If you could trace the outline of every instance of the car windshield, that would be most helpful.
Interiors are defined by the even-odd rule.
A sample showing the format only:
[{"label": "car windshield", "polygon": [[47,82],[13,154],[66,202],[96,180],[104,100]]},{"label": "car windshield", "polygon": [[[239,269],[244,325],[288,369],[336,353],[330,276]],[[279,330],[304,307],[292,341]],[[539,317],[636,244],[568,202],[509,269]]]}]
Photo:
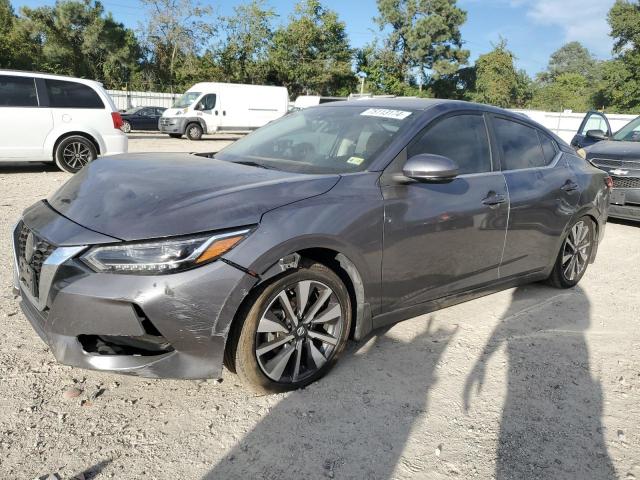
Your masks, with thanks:
[{"label": "car windshield", "polygon": [[346,173],[366,170],[376,156],[388,146],[394,137],[408,122],[414,111],[402,108],[395,109],[373,108],[354,106],[333,106],[312,108],[293,113],[260,129],[222,150],[214,158],[268,168],[301,173]]},{"label": "car windshield", "polygon": [[640,116],[630,122],[615,134],[613,135],[612,139],[616,141],[629,141],[636,142],[640,141]]},{"label": "car windshield", "polygon": [[176,108],[182,108],[189,107],[201,94],[201,92],[187,92],[175,101],[173,107]]}]

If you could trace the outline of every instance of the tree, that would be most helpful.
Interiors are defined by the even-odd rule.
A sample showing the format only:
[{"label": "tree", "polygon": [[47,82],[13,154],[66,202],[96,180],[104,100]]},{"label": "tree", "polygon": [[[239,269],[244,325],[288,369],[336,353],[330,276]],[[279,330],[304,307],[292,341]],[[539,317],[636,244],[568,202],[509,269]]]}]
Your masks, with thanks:
[{"label": "tree", "polygon": [[418,88],[412,88],[405,80],[405,76],[399,61],[398,54],[389,48],[379,48],[374,42],[358,50],[355,55],[357,71],[366,74],[365,84],[368,93],[395,95],[401,96],[415,94]]},{"label": "tree", "polygon": [[562,73],[555,78],[552,82],[540,86],[535,92],[531,101],[531,107],[535,109],[551,111],[562,111],[566,109],[570,109],[577,112],[585,112],[592,107],[592,92],[590,84],[584,76],[578,73]]},{"label": "tree", "polygon": [[54,7],[46,6],[33,9],[24,7],[21,12],[25,22],[25,27],[30,31],[32,36],[42,39],[42,55],[38,67],[42,70],[100,80],[108,86],[120,86],[132,71],[136,69],[139,52],[138,45],[133,32],[114,20],[110,14],[106,14],[100,2],[93,3],[89,0],[83,1],[65,1],[57,2]]},{"label": "tree", "polygon": [[566,74],[577,74],[589,79],[593,78],[596,62],[590,51],[578,42],[571,42],[566,44],[551,55],[547,69],[543,76],[543,80],[548,81],[552,81],[561,75]]},{"label": "tree", "polygon": [[296,5],[288,24],[275,31],[269,54],[272,71],[272,80],[287,87],[290,95],[294,97],[302,93],[309,94],[329,95],[346,94],[355,86],[356,80],[351,68],[352,52],[347,38],[344,22],[339,20],[337,13],[324,7],[318,0],[303,0]]},{"label": "tree", "polygon": [[276,13],[270,8],[265,7],[264,0],[253,0],[249,3],[234,7],[234,15],[224,18],[225,24],[224,28],[226,37],[219,54],[221,69],[227,81],[246,83],[266,83],[269,73],[268,53],[273,35],[271,23]]},{"label": "tree", "polygon": [[522,104],[525,87],[530,82],[525,73],[516,71],[514,64],[514,54],[507,49],[506,41],[501,40],[492,51],[479,57],[475,65],[476,73],[475,90],[471,96],[474,101],[493,105],[505,108]]},{"label": "tree", "polygon": [[16,16],[12,6],[9,0],[0,0],[0,68],[33,69],[37,63],[37,59],[41,49],[41,45],[38,39],[30,37],[29,33],[25,30],[23,20]]},{"label": "tree", "polygon": [[147,22],[140,30],[146,55],[145,65],[147,70],[151,70],[149,77],[171,90],[176,86],[180,89],[186,85],[177,85],[177,69],[183,67],[188,70],[193,67],[192,60],[205,50],[215,32],[212,21],[204,19],[211,14],[212,10],[209,6],[203,7],[195,0],[141,0],[147,9]]},{"label": "tree", "polygon": [[421,78],[421,82],[424,86],[432,79],[437,79],[442,76],[454,74],[461,66],[467,63],[469,52],[462,48],[460,27],[466,20],[466,12],[457,7],[455,0],[377,0],[379,15],[376,20],[381,30],[391,29],[386,42],[386,48],[397,53],[400,67],[406,80],[408,81],[416,69]]}]

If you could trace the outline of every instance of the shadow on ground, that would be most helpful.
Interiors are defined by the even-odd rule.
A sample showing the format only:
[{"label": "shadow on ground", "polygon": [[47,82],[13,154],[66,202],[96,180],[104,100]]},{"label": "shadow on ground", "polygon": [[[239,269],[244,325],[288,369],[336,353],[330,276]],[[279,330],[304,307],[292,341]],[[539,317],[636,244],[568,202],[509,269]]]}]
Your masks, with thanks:
[{"label": "shadow on ground", "polygon": [[500,423],[496,459],[495,478],[499,480],[516,479],[593,479],[604,480],[617,478],[607,451],[601,420],[603,408],[602,385],[592,377],[585,333],[590,324],[590,303],[588,297],[580,287],[563,292],[540,285],[517,288],[513,294],[511,304],[491,336],[467,380],[463,396],[465,408],[470,409],[472,391],[480,391],[484,383],[488,359],[502,346],[506,347],[508,364],[507,379],[507,391]]},{"label": "shadow on ground", "polygon": [[0,174],[14,174],[27,173],[50,172],[61,172],[54,162],[0,162]]},{"label": "shadow on ground", "polygon": [[[433,329],[430,319],[427,329],[407,344],[391,337],[381,330],[366,344],[367,352],[362,354],[356,351],[347,352],[332,374],[304,390],[292,393],[274,407],[266,417],[217,465],[205,476],[206,480],[259,478],[264,479],[338,478],[361,479],[389,478],[394,470],[417,417],[424,414],[428,408],[429,389],[437,382],[436,366],[454,334],[454,330]],[[417,372],[407,376],[406,371]],[[416,361],[422,368],[416,369]],[[325,440],[331,438],[330,444]]]}]

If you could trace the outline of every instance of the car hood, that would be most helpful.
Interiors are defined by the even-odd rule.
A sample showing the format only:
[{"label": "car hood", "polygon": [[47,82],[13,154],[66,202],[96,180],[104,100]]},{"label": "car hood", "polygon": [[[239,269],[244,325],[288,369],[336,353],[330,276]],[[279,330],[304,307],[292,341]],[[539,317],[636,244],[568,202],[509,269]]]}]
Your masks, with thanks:
[{"label": "car hood", "polygon": [[640,159],[640,142],[618,141],[602,141],[586,148],[589,159],[596,158],[601,158],[617,160],[635,160]]},{"label": "car hood", "polygon": [[186,154],[129,154],[98,159],[86,166],[47,200],[52,208],[72,221],[93,231],[128,241],[181,235],[257,224],[265,212],[284,205],[327,192],[338,182],[340,175],[305,175],[266,169]]}]

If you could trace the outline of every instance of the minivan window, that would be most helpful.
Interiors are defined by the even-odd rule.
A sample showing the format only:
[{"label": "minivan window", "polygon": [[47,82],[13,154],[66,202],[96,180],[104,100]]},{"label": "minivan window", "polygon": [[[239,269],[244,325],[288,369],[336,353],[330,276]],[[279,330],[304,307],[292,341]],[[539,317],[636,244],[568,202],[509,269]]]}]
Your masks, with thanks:
[{"label": "minivan window", "polygon": [[175,101],[173,107],[176,108],[185,108],[190,106],[201,94],[201,92],[187,92]]},{"label": "minivan window", "polygon": [[460,115],[447,118],[430,127],[416,138],[408,148],[408,157],[423,153],[441,155],[449,158],[458,164],[460,174],[465,174],[489,172],[492,170],[492,165],[488,134],[483,115]]},{"label": "minivan window", "polygon": [[49,103],[52,108],[67,108],[90,109],[101,109],[105,108],[104,104],[96,92],[90,87],[81,83],[66,81],[47,79],[45,81],[49,98]]},{"label": "minivan window", "polygon": [[38,107],[38,101],[34,79],[29,77],[7,76],[0,76],[0,107]]},{"label": "minivan window", "polygon": [[494,122],[498,144],[502,151],[502,170],[514,170],[530,168],[538,168],[546,165],[545,159],[536,128],[501,118],[495,118]]}]

